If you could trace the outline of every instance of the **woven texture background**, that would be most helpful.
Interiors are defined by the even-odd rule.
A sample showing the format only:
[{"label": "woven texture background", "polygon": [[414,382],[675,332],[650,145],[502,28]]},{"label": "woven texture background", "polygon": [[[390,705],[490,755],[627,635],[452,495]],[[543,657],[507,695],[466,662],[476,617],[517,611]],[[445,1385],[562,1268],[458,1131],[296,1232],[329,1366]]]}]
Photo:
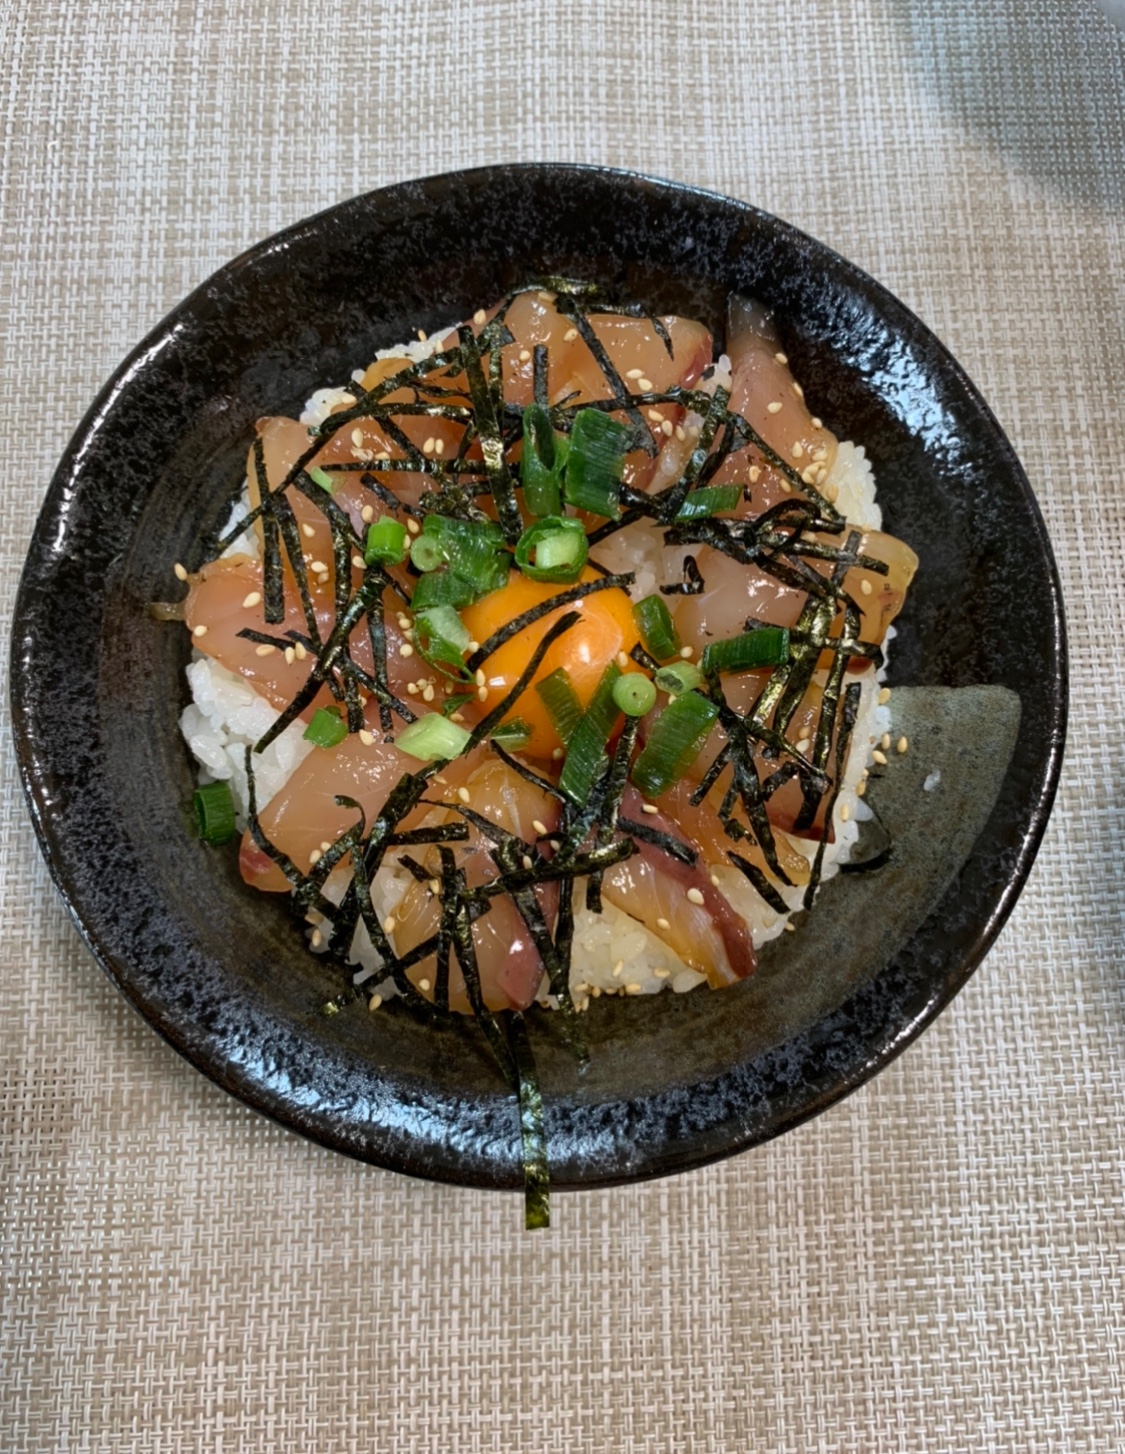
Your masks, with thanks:
[{"label": "woven texture background", "polygon": [[277,228],[358,191],[458,166],[514,159],[581,159],[633,166],[747,198],[813,233],[881,279],[934,327],[982,389],[1022,457],[1046,513],[1068,596],[1074,671],[1070,747],[1057,809],[1029,886],[997,946],[961,997],[899,1062],[838,1108],[778,1142],[710,1170],[642,1187],[558,1200],[550,1233],[524,1236],[516,1199],[405,1181],[303,1143],[226,1098],[162,1044],[100,975],[55,899],[26,818],[5,718],[0,799],[3,1156],[0,1449],[31,1451],[605,1451],[1119,1451],[1124,1447],[1122,1226],[1125,673],[1119,656],[1090,648],[1125,611],[1122,368],[1125,357],[1125,38],[1089,0],[992,0],[642,4],[595,13],[576,0],[518,5],[500,0],[387,0],[342,11],[323,0],[96,0],[76,9],[9,0],[0,7],[0,331],[7,508],[0,523],[0,586],[5,625],[39,502],[64,444],[105,375],[174,302],[227,258]]}]

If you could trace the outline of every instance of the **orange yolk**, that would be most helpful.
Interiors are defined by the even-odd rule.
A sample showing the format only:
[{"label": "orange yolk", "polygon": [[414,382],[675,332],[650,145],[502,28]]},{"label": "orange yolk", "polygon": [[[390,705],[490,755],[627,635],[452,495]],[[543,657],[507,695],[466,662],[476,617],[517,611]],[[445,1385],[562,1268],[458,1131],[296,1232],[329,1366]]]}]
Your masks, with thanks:
[{"label": "orange yolk", "polygon": [[[550,758],[554,750],[562,746],[534,684],[563,666],[583,707],[588,704],[607,666],[622,652],[629,653],[639,640],[628,595],[618,588],[609,588],[547,614],[495,651],[483,665],[488,696],[482,710],[490,711],[514,685],[541,640],[553,623],[568,611],[578,611],[580,620],[551,645],[530,684],[515,702],[506,719],[522,718],[532,731],[525,753],[541,758]],[[507,586],[461,611],[462,619],[472,638],[481,643],[516,617],[567,590],[566,586],[534,582],[514,571]],[[583,582],[599,579],[588,567],[580,577]],[[641,670],[631,659],[623,671]]]}]

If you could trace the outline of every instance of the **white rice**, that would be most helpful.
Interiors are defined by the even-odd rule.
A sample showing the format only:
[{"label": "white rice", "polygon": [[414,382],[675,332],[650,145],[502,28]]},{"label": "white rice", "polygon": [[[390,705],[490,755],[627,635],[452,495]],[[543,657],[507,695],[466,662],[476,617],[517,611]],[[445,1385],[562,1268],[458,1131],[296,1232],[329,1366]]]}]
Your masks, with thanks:
[{"label": "white rice", "polygon": [[[624,911],[605,901],[600,915],[584,908],[584,885],[577,885],[571,989],[580,1001],[591,991],[653,994],[667,988],[684,993],[704,982],[706,977],[690,968],[654,933]],[[183,711],[180,728],[200,767],[199,781],[229,780],[242,830],[248,808],[245,750],[262,736],[279,714],[241,678],[196,651],[188,672],[194,702]],[[885,667],[877,673],[848,674],[844,681],[861,683],[861,700],[844,780],[836,800],[834,841],[826,846],[821,879],[831,879],[849,856],[863,822],[872,815],[857,790],[878,741],[890,729],[890,708],[877,702]],[[874,473],[862,446],[842,440],[825,486],[836,486],[836,507],[854,525],[881,530],[882,513],[875,499]],[[715,865],[711,870],[721,893],[747,924],[756,947],[783,933],[791,915],[803,906],[804,887],[778,888],[790,911],[782,916],[769,907],[735,867]],[[642,522],[607,539],[598,556],[611,571],[634,570],[638,597],[656,590],[658,569],[666,570],[669,562],[660,559],[661,541],[651,527]],[[293,722],[254,763],[258,803],[266,804],[313,747],[303,739],[304,722]],[[381,921],[390,916],[413,881],[408,871],[391,864],[380,871],[372,886],[372,902]],[[347,389],[321,389],[309,399],[299,421],[310,428],[323,421],[338,404],[355,402]],[[361,922],[353,941],[351,959],[358,967],[353,982],[363,984],[382,964]],[[426,358],[441,347],[448,334],[437,335],[376,353],[376,357]],[[257,536],[248,529],[223,553],[259,555]],[[702,386],[711,392],[720,382],[729,388],[729,361],[724,354]],[[790,842],[812,862],[819,845],[793,837]],[[246,516],[249,497],[235,503],[227,528]],[[669,470],[678,474],[683,465],[667,449]],[[397,993],[389,980],[379,987],[384,1000]],[[545,984],[538,997],[544,1003],[555,1003]],[[932,792],[941,776],[934,773],[923,786]],[[364,372],[358,369],[352,379],[360,383]]]}]

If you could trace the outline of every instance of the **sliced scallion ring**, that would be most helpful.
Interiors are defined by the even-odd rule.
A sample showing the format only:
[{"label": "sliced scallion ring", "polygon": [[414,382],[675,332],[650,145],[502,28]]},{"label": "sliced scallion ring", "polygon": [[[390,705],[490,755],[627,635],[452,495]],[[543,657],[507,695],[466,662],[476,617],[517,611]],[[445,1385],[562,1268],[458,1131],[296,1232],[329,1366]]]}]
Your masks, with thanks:
[{"label": "sliced scallion ring", "polygon": [[657,697],[657,688],[648,677],[638,672],[630,672],[618,678],[613,688],[613,700],[620,709],[629,716],[642,717],[655,705]]},{"label": "sliced scallion ring", "polygon": [[572,583],[578,579],[586,563],[588,552],[587,536],[580,520],[570,517],[551,516],[539,521],[524,532],[515,548],[515,560],[522,573],[535,582]]},{"label": "sliced scallion ring", "polygon": [[204,842],[215,845],[226,843],[233,836],[236,826],[236,817],[232,793],[228,781],[222,780],[202,786],[195,791],[193,798],[193,808],[200,836]]},{"label": "sliced scallion ring", "polygon": [[452,760],[463,751],[471,735],[466,729],[435,712],[420,717],[402,730],[394,744],[399,750],[423,761]]},{"label": "sliced scallion ring", "polygon": [[338,708],[326,707],[317,709],[303,735],[304,739],[321,748],[332,748],[339,744],[348,735],[348,728]]}]

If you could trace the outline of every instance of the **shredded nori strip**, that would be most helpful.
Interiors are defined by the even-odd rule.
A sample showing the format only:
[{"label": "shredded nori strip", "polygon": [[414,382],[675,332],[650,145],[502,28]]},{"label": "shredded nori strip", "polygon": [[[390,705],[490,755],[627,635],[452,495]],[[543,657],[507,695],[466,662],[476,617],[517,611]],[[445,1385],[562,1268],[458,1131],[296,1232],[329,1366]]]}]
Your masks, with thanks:
[{"label": "shredded nori strip", "polygon": [[549,1193],[549,1162],[542,1100],[536,1065],[522,1014],[512,1012],[505,1017],[509,1044],[515,1065],[520,1118],[525,1196],[525,1230],[548,1228],[550,1224]]}]

